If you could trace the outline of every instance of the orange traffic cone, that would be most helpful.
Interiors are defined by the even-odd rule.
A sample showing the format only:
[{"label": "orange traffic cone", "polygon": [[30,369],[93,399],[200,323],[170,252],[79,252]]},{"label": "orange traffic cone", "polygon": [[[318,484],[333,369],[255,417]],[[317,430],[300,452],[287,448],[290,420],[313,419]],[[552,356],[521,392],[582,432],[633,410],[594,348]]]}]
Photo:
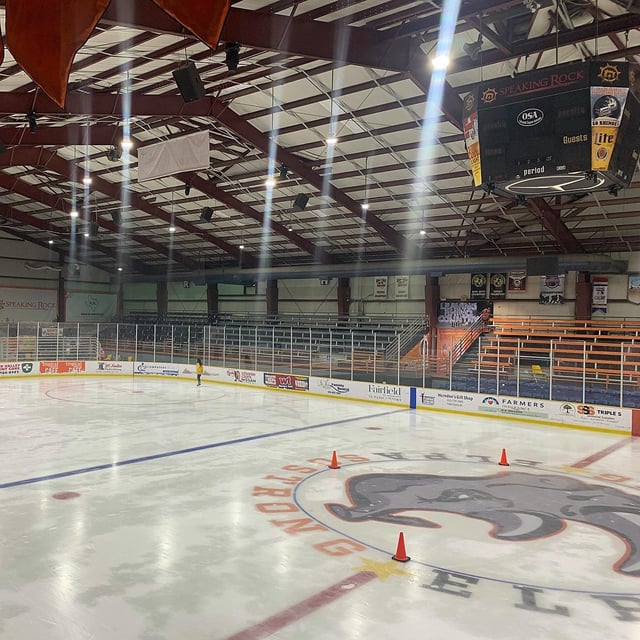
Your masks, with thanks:
[{"label": "orange traffic cone", "polygon": [[506,451],[503,447],[499,463],[500,466],[509,466],[509,461],[508,463]]},{"label": "orange traffic cone", "polygon": [[340,465],[338,464],[336,451],[333,451],[332,457],[330,465],[328,465],[328,468],[333,469],[339,469]]},{"label": "orange traffic cone", "polygon": [[401,562],[406,562],[410,560],[410,558],[406,553],[404,537],[404,533],[400,531],[398,540],[396,553],[392,557],[392,559]]}]

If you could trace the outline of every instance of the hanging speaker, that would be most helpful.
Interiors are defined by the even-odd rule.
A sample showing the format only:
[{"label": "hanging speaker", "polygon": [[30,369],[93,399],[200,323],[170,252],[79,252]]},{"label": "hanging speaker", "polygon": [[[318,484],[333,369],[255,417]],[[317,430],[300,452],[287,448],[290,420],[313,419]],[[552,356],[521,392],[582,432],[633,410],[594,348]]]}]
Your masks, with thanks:
[{"label": "hanging speaker", "polygon": [[121,216],[120,211],[116,210],[111,212],[112,221],[116,226],[120,226],[121,224]]},{"label": "hanging speaker", "polygon": [[306,208],[309,198],[306,194],[298,194],[295,199],[293,205],[293,209],[296,211],[302,211]]},{"label": "hanging speaker", "polygon": [[201,220],[208,222],[211,220],[213,213],[213,209],[207,206],[202,209],[200,216]]},{"label": "hanging speaker", "polygon": [[89,227],[89,233],[91,237],[95,237],[98,235],[99,229],[99,224],[96,222],[90,222]]},{"label": "hanging speaker", "polygon": [[172,72],[175,81],[182,96],[183,100],[187,103],[199,100],[205,95],[205,88],[195,65],[191,60],[190,62],[176,69]]},{"label": "hanging speaker", "polygon": [[0,155],[1,155],[6,152],[6,147],[2,140],[0,140]]}]

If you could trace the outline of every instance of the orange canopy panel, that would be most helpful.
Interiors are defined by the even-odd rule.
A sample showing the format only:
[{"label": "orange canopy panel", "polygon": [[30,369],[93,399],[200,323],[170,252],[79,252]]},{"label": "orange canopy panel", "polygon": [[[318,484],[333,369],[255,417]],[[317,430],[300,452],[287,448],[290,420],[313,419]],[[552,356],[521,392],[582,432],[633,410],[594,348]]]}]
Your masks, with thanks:
[{"label": "orange canopy panel", "polygon": [[[19,65],[46,94],[60,106],[64,108],[68,78],[75,55],[87,40],[109,4],[109,0],[6,0],[6,19],[7,45]],[[230,5],[230,0],[153,0],[156,4],[209,46],[215,49]],[[0,63],[3,57],[2,39],[0,34]]]},{"label": "orange canopy panel", "polygon": [[60,106],[64,106],[67,82],[73,60],[76,53],[86,41],[109,4],[110,0],[49,0],[45,2],[38,0],[6,0],[6,19],[7,45],[16,61],[33,80],[37,84],[44,90],[46,94]]},{"label": "orange canopy panel", "polygon": [[156,4],[194,34],[206,44],[213,49],[217,48],[220,34],[230,6],[230,0],[191,0],[187,2],[183,0],[153,0]]}]

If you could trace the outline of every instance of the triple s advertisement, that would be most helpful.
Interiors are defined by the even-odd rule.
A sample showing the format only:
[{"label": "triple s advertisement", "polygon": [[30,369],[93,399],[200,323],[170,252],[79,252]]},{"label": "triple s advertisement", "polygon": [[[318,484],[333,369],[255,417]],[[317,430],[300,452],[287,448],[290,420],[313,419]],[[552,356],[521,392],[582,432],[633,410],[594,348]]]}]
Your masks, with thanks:
[{"label": "triple s advertisement", "polygon": [[[411,407],[411,395],[415,392],[415,405],[418,410],[437,410],[576,426],[583,428],[612,431],[631,434],[640,432],[640,411],[626,408],[612,407],[576,402],[566,402],[434,389],[414,389],[385,382],[370,382],[330,379],[301,375],[217,367],[205,367],[203,380],[313,394],[330,397],[394,404],[407,408]],[[195,378],[195,368],[190,364],[153,362],[60,360],[56,361],[29,361],[0,363],[0,378],[37,375],[125,375],[176,378]]]}]

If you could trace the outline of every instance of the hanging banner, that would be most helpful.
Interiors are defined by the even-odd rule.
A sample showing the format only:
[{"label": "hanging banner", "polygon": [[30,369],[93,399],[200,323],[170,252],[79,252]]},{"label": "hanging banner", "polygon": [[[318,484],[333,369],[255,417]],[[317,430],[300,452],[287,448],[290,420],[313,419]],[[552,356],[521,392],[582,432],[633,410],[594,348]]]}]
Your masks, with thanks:
[{"label": "hanging banner", "polygon": [[[591,86],[592,133],[592,159],[591,164],[592,170],[608,170],[610,161],[613,153],[628,91],[628,88],[609,86]],[[620,75],[612,66],[615,79]]]},{"label": "hanging banner", "polygon": [[640,273],[629,273],[629,282],[627,286],[627,299],[634,304],[640,304]]},{"label": "hanging banner", "polygon": [[565,275],[564,275],[542,276],[540,278],[540,291],[539,304],[564,304],[564,287]]},{"label": "hanging banner", "polygon": [[594,277],[592,284],[592,313],[598,312],[607,314],[608,283],[608,278],[604,277]]},{"label": "hanging banner", "polygon": [[58,313],[57,308],[57,291],[53,289],[36,289],[4,287],[0,287],[0,322],[56,322]]},{"label": "hanging banner", "polygon": [[401,300],[409,300],[409,276],[395,276],[395,285],[396,299]]},{"label": "hanging banner", "polygon": [[506,293],[507,273],[494,273],[490,275],[489,298],[493,300],[504,299],[506,298]]},{"label": "hanging banner", "polygon": [[518,271],[513,271],[509,272],[508,279],[508,288],[509,292],[526,292],[526,283],[527,279],[526,270],[520,270]]},{"label": "hanging banner", "polygon": [[640,304],[640,273],[628,273],[628,292],[627,297],[629,301],[635,304]]},{"label": "hanging banner", "polygon": [[490,318],[493,314],[493,303],[484,300],[482,301],[440,301],[438,307],[438,320],[437,324],[438,328],[458,328],[471,326],[481,318]]},{"label": "hanging banner", "polygon": [[478,133],[478,117],[476,96],[473,92],[464,97],[463,104],[464,113],[463,124],[463,131],[465,143],[470,162],[475,186],[479,186],[482,182],[480,147],[480,143]]},{"label": "hanging banner", "polygon": [[66,320],[70,322],[112,322],[116,316],[117,312],[117,293],[101,293],[69,292],[66,299]]},{"label": "hanging banner", "polygon": [[208,131],[202,131],[141,147],[138,151],[138,182],[174,175],[180,173],[208,168],[210,164],[210,144]]},{"label": "hanging banner", "polygon": [[486,299],[487,278],[486,274],[478,273],[474,273],[471,275],[471,279],[470,300],[482,300]]},{"label": "hanging banner", "polygon": [[381,276],[379,277],[375,277],[374,299],[387,299],[388,283],[388,276]]}]

